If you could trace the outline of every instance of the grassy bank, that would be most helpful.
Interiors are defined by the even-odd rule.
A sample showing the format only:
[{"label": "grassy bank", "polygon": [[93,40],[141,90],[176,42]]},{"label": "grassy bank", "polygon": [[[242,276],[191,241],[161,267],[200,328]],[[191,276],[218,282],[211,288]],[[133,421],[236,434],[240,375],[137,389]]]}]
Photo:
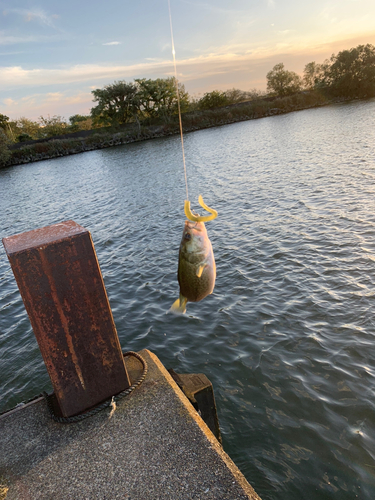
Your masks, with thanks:
[{"label": "grassy bank", "polygon": [[[144,121],[139,125],[135,124],[128,124],[116,129],[104,128],[82,134],[70,134],[47,140],[35,141],[24,144],[20,143],[10,147],[11,155],[3,167],[31,162],[79,153],[92,150],[105,148],[153,138],[166,136],[179,133],[178,117],[173,115],[167,123]],[[183,115],[182,120],[184,133],[246,120],[256,119],[324,105],[333,102],[314,90],[313,92],[304,92],[281,98],[268,98],[260,100],[246,102],[210,110],[190,112]]]}]

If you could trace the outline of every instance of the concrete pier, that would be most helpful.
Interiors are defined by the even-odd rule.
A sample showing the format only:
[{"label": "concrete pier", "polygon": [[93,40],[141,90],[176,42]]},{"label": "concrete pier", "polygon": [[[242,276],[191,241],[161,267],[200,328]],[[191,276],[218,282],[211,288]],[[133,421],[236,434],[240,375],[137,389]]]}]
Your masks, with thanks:
[{"label": "concrete pier", "polygon": [[[146,500],[261,500],[232,461],[157,357],[148,350],[139,352],[148,363],[148,373],[144,383],[130,395],[121,400],[112,414],[109,409],[78,423],[70,424],[60,424],[51,420],[45,401],[41,398],[0,416],[0,477],[7,488],[6,500],[99,500],[103,499]],[[141,363],[135,358],[126,358],[126,366],[131,380],[136,379],[142,368]]]}]

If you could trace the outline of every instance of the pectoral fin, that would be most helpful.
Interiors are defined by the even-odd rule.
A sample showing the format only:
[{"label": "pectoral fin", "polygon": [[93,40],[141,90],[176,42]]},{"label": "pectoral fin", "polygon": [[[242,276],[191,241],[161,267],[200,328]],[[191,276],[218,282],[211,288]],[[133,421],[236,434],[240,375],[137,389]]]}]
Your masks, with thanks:
[{"label": "pectoral fin", "polygon": [[196,273],[196,275],[199,279],[202,275],[203,271],[206,266],[206,264],[204,263],[202,264],[200,264],[197,268]]},{"label": "pectoral fin", "polygon": [[188,301],[188,299],[182,295],[180,294],[179,298],[175,301],[169,310],[169,312],[171,312],[175,314],[184,314],[186,311],[186,305]]}]

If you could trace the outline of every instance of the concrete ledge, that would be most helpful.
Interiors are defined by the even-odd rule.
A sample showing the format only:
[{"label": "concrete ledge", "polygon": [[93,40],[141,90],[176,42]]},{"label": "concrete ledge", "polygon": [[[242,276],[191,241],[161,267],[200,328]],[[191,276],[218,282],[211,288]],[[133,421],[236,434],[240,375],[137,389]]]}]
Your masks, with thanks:
[{"label": "concrete ledge", "polygon": [[[75,424],[58,424],[50,419],[45,402],[39,399],[0,416],[0,475],[9,487],[6,500],[51,500],[99,500],[103,499],[144,500],[261,500],[222,448],[214,436],[156,356],[148,350],[140,352],[149,365],[148,375],[142,385],[133,393],[119,403],[111,418],[109,410]],[[142,367],[136,359],[128,358],[127,366],[130,377],[135,377]]]}]

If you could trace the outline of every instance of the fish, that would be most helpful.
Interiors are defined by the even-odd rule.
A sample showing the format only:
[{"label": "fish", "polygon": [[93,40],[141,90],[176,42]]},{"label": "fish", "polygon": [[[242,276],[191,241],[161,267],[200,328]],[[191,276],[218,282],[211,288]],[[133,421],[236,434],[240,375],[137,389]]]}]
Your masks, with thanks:
[{"label": "fish", "polygon": [[187,302],[198,302],[213,292],[216,278],[216,266],[211,242],[209,239],[204,222],[200,221],[196,221],[186,220],[183,231],[179,252],[178,272],[177,275],[180,288],[179,298],[175,301],[169,311],[178,314],[185,314]]}]

